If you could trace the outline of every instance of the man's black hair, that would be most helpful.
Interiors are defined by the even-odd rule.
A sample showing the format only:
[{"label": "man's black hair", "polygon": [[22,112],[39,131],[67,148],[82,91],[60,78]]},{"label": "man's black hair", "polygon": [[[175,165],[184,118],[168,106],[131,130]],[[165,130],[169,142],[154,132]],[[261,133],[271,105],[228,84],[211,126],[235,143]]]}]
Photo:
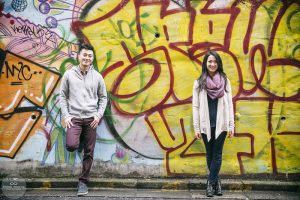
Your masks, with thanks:
[{"label": "man's black hair", "polygon": [[82,49],[92,50],[94,53],[94,47],[93,46],[89,44],[83,43],[84,44],[80,44],[78,52],[78,55],[80,53]]}]

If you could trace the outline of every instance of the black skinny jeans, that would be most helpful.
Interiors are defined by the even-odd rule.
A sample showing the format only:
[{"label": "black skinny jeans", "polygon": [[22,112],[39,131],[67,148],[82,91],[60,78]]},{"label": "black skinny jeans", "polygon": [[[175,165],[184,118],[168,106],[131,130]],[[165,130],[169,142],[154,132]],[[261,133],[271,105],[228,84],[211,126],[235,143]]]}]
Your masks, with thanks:
[{"label": "black skinny jeans", "polygon": [[209,142],[208,142],[206,134],[202,134],[202,137],[205,145],[206,151],[206,156],[207,166],[209,170],[209,174],[208,179],[209,182],[214,182],[218,180],[219,178],[219,172],[221,168],[222,160],[222,154],[224,142],[226,138],[226,132],[222,132],[218,137],[219,138],[215,139],[215,127],[211,127],[211,138]]}]

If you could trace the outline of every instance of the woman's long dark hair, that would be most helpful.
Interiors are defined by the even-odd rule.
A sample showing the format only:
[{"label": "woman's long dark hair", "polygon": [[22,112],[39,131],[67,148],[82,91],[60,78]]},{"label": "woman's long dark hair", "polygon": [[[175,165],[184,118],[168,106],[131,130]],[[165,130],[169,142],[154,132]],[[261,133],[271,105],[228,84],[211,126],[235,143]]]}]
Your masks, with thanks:
[{"label": "woman's long dark hair", "polygon": [[200,76],[197,80],[198,80],[199,90],[200,91],[202,91],[204,88],[206,91],[206,80],[208,75],[207,62],[209,56],[211,55],[215,57],[218,66],[217,70],[224,79],[225,81],[224,87],[226,92],[227,92],[226,88],[227,82],[227,76],[223,70],[223,67],[222,60],[218,53],[214,51],[210,50],[211,51],[208,51],[204,57],[202,64],[202,72]]}]

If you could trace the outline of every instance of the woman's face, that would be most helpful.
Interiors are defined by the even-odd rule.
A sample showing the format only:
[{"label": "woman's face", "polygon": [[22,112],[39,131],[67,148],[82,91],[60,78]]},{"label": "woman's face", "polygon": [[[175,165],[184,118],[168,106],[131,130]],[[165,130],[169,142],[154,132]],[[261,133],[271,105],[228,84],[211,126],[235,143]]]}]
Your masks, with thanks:
[{"label": "woman's face", "polygon": [[217,62],[215,57],[212,55],[210,55],[207,60],[207,64],[206,62],[208,72],[210,75],[214,75],[216,72],[218,68]]}]

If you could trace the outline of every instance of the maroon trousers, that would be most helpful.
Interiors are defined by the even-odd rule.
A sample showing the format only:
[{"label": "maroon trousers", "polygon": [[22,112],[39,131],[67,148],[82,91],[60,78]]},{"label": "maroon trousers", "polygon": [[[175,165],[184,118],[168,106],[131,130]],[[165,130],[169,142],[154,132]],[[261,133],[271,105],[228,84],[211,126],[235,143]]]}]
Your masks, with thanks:
[{"label": "maroon trousers", "polygon": [[83,159],[82,172],[79,178],[79,181],[86,183],[88,182],[90,170],[92,166],[93,160],[94,150],[96,139],[96,129],[94,129],[90,126],[91,122],[95,119],[92,117],[90,118],[72,118],[72,120],[71,120],[73,124],[74,125],[69,128],[67,128],[66,139],[66,147],[68,151],[72,152],[78,149],[81,142],[83,143],[83,147],[84,151]]}]

